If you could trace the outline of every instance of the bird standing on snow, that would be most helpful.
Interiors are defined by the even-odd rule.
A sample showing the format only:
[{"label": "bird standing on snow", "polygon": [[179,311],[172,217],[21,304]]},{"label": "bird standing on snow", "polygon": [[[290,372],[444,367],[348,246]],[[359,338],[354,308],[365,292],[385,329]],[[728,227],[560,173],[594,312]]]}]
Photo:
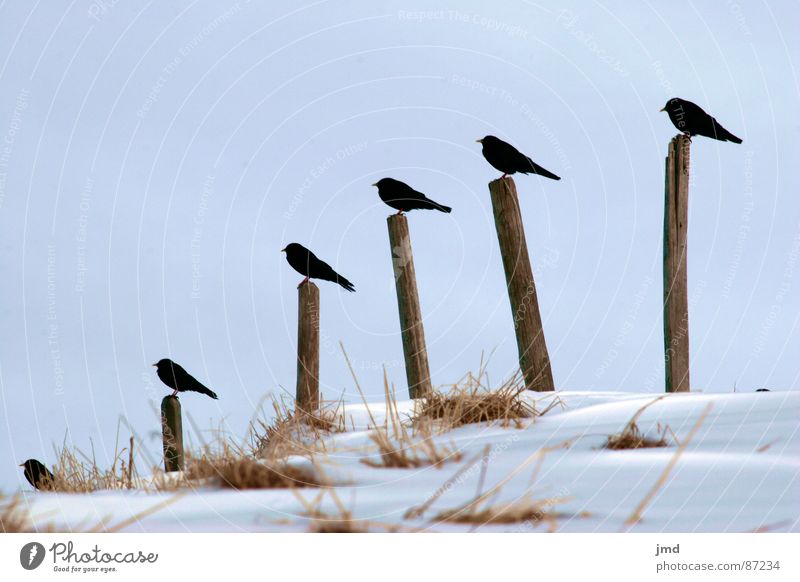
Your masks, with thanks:
[{"label": "bird standing on snow", "polygon": [[24,467],[24,476],[31,485],[38,490],[52,490],[55,483],[55,478],[51,471],[42,463],[35,459],[29,459],[18,466]]},{"label": "bird standing on snow", "polygon": [[281,250],[286,253],[286,258],[289,265],[306,278],[297,286],[299,287],[311,279],[319,279],[337,283],[345,289],[352,292],[356,291],[353,284],[345,278],[337,273],[326,263],[318,258],[308,249],[297,243],[291,243]]},{"label": "bird standing on snow", "polygon": [[446,213],[450,213],[452,209],[449,207],[441,205],[430,199],[424,194],[415,190],[408,185],[400,181],[386,177],[371,185],[378,188],[378,193],[381,199],[390,207],[398,210],[398,215],[411,210],[420,209],[437,210]]},{"label": "bird standing on snow", "polygon": [[722,141],[729,141],[739,144],[743,141],[731,133],[719,124],[715,119],[696,104],[679,98],[671,98],[661,110],[667,112],[671,121],[676,128],[690,137],[699,135]]},{"label": "bird standing on snow", "polygon": [[204,394],[214,399],[218,399],[218,395],[206,387],[189,374],[184,368],[169,359],[165,358],[152,365],[157,368],[157,374],[160,380],[166,385],[173,390],[172,397],[176,396],[178,392],[192,391]]},{"label": "bird standing on snow", "polygon": [[525,174],[534,173],[555,180],[560,180],[560,177],[538,165],[511,145],[494,136],[489,135],[475,141],[482,144],[482,153],[485,159],[496,169],[503,172],[502,179],[509,175],[518,172]]}]

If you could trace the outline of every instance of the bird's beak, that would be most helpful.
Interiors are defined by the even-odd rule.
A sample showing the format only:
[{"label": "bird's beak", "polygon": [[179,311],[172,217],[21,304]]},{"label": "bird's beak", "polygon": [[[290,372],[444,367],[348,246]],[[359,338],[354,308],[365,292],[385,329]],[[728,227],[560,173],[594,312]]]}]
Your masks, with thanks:
[{"label": "bird's beak", "polygon": [[476,142],[478,143],[482,143],[483,139],[477,139]]},{"label": "bird's beak", "polygon": [[23,463],[17,466],[21,467],[24,467],[24,463]]},{"label": "bird's beak", "polygon": [[659,112],[665,112],[666,110],[666,106],[661,109],[660,110]]},{"label": "bird's beak", "polygon": [[157,363],[155,363],[151,365],[154,367],[157,367]]},{"label": "bird's beak", "polygon": [[371,186],[376,187],[379,185],[377,183],[373,183],[372,185],[371,183]]},{"label": "bird's beak", "polygon": [[286,252],[286,248],[282,248],[280,252]]}]

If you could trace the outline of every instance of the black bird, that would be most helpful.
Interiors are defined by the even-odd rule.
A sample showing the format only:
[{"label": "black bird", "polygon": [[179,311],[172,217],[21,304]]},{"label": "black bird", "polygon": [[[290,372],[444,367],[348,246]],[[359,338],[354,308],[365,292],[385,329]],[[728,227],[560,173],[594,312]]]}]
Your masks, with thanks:
[{"label": "black bird", "polygon": [[157,374],[159,378],[164,384],[173,389],[172,396],[176,396],[178,392],[192,391],[204,394],[214,399],[218,399],[218,395],[206,387],[189,374],[184,368],[167,358],[165,358],[152,365],[157,368]]},{"label": "black bird", "polygon": [[560,177],[545,169],[538,165],[511,145],[494,136],[489,135],[475,141],[482,144],[482,153],[485,159],[496,169],[503,172],[503,178],[510,174],[518,172],[525,174],[534,173],[555,180],[560,180]]},{"label": "black bird", "polygon": [[371,185],[378,188],[378,193],[381,199],[389,206],[397,210],[399,214],[412,210],[418,209],[437,210],[445,213],[449,213],[453,210],[451,208],[440,204],[430,199],[424,194],[415,190],[403,182],[386,177]]},{"label": "black bird", "polygon": [[55,478],[51,471],[42,463],[35,459],[29,459],[18,466],[24,467],[24,475],[28,482],[35,488],[39,490],[52,490],[55,483]]},{"label": "black bird", "polygon": [[731,133],[719,124],[715,119],[696,104],[679,98],[671,98],[661,110],[667,112],[671,121],[676,128],[690,137],[697,135],[708,137],[722,141],[729,141],[739,144],[743,141]]},{"label": "black bird", "polygon": [[345,289],[352,292],[356,291],[353,284],[348,280],[334,271],[328,264],[321,260],[312,252],[298,243],[291,243],[284,248],[281,252],[285,252],[287,261],[291,267],[306,277],[298,286],[302,285],[312,278],[325,280],[337,283]]}]

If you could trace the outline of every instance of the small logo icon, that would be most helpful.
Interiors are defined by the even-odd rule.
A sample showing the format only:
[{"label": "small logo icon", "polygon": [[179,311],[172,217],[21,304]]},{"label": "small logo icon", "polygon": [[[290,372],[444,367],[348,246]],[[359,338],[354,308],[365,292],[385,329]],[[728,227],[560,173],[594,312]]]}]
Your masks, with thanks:
[{"label": "small logo icon", "polygon": [[45,557],[45,549],[43,545],[37,542],[30,542],[23,546],[20,552],[20,562],[23,568],[27,570],[33,570],[40,566]]}]

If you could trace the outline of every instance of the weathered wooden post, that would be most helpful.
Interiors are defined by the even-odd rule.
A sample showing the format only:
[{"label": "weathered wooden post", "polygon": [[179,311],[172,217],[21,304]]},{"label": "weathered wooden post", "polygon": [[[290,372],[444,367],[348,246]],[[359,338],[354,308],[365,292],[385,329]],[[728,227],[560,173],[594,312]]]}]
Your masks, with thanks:
[{"label": "weathered wooden post", "polygon": [[689,187],[690,147],[691,142],[688,136],[682,134],[676,136],[671,140],[666,161],[663,250],[664,303],[663,307],[665,360],[665,386],[667,392],[681,392],[690,390],[687,278],[688,191]]},{"label": "weathered wooden post", "polygon": [[184,466],[184,456],[182,427],[181,406],[180,402],[177,396],[169,395],[163,398],[161,405],[161,414],[163,445],[163,450],[165,471],[170,472],[183,470]]},{"label": "weathered wooden post", "polygon": [[489,183],[494,216],[510,302],[514,320],[520,367],[527,389],[538,391],[554,391],[554,385],[550,361],[545,340],[534,279],[527,248],[520,208],[515,183],[511,177],[497,179]]},{"label": "weathered wooden post", "polygon": [[425,398],[432,390],[427,352],[421,311],[416,282],[416,278],[407,219],[405,215],[397,214],[388,217],[387,221],[395,282],[408,388],[410,399]]},{"label": "weathered wooden post", "polygon": [[316,411],[319,407],[320,324],[320,303],[319,288],[310,280],[298,286],[298,310],[296,407],[308,413]]}]

